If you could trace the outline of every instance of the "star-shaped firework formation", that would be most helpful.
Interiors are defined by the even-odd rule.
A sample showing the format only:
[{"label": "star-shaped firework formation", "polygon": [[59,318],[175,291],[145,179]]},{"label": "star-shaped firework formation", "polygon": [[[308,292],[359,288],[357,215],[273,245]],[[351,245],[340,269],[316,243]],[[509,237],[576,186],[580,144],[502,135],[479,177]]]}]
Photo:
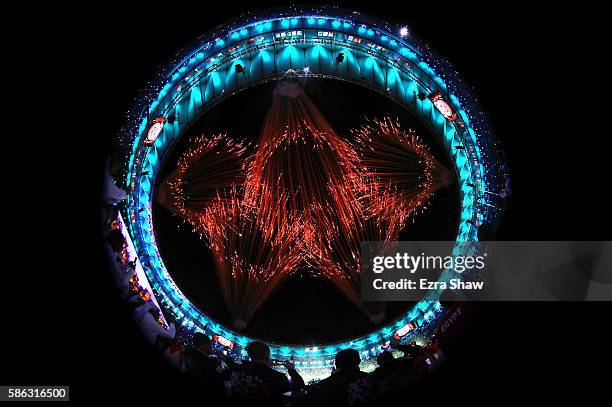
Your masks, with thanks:
[{"label": "star-shaped firework formation", "polygon": [[348,142],[337,134],[297,83],[285,81],[279,84],[253,153],[248,155],[246,145],[225,135],[202,136],[194,140],[180,158],[176,169],[160,186],[159,200],[175,214],[188,222],[210,247],[214,255],[218,279],[236,327],[245,327],[253,314],[279,285],[299,270],[305,270],[328,281],[355,304],[371,316],[375,312],[360,301],[360,241],[395,241],[411,217],[423,210],[434,191],[449,182],[449,172],[439,164],[413,131],[404,131],[398,122],[387,118],[369,121],[352,132],[354,141]]}]

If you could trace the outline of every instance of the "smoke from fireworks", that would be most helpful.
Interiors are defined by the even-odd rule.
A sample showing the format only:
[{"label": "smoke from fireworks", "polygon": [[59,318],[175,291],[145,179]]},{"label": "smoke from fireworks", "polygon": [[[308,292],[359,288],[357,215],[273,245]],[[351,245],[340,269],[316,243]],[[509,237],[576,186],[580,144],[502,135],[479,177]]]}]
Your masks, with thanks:
[{"label": "smoke from fireworks", "polygon": [[365,306],[360,300],[359,258],[361,241],[396,241],[410,217],[422,209],[435,190],[448,183],[448,171],[441,167],[414,133],[404,131],[398,123],[387,118],[368,122],[353,131],[354,141],[350,144],[336,133],[315,105],[295,82],[284,81],[277,86],[272,104],[264,122],[254,153],[247,158],[245,146],[225,136],[199,137],[183,154],[175,172],[169,176],[160,189],[160,201],[204,237],[214,254],[217,275],[225,300],[238,328],[242,328],[273,291],[301,267],[325,279],[371,317],[381,310]]}]

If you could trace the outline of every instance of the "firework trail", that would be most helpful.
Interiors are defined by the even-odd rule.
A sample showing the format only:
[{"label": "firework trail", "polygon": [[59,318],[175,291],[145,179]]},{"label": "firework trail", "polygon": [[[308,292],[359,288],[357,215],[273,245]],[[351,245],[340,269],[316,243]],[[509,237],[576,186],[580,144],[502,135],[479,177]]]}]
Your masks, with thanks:
[{"label": "firework trail", "polygon": [[[352,203],[358,210],[354,228],[339,228],[320,208],[315,217],[317,227],[308,231],[308,238],[303,239],[308,250],[307,259],[324,276],[341,292],[373,320],[379,320],[384,317],[384,304],[365,303],[360,300],[360,269],[361,241],[382,242],[378,247],[379,254],[385,253],[391,242],[396,241],[410,218],[425,208],[428,200],[437,189],[448,184],[449,172],[440,165],[412,131],[405,132],[398,122],[387,118],[367,122],[361,127],[352,131],[355,141],[351,144],[358,157],[356,166],[359,170],[360,181],[347,183],[346,188],[356,188],[350,199],[357,199]],[[335,194],[342,192],[329,188],[336,200]]]},{"label": "firework trail", "polygon": [[[201,136],[191,141],[184,154],[179,158],[177,168],[163,183],[164,196],[160,201],[175,214],[190,224],[209,246],[214,256],[215,269],[224,299],[237,328],[244,328],[254,313],[267,298],[297,267],[301,260],[301,247],[297,238],[299,228],[286,226],[294,223],[298,224],[302,221],[298,219],[265,231],[260,228],[255,211],[243,204],[245,175],[251,159],[245,156],[246,147],[224,135],[217,135],[211,137]],[[287,200],[281,196],[280,201]]]},{"label": "firework trail", "polygon": [[[318,235],[330,236],[358,229],[362,210],[358,195],[361,178],[356,164],[358,158],[352,147],[338,136],[314,104],[296,83],[282,81],[275,90],[273,103],[266,117],[257,143],[258,147],[250,164],[245,181],[244,206],[255,215],[264,244],[268,245],[279,231],[291,230],[290,236],[295,237],[299,243],[287,258],[289,264],[318,265],[310,252],[323,253]],[[280,283],[290,276],[294,269],[285,268],[277,270],[283,274],[276,276],[275,281]],[[314,273],[333,279],[333,269],[311,268]]]},{"label": "firework trail", "polygon": [[[321,209],[315,211],[315,220],[313,226],[305,231],[304,246],[306,250],[305,257],[306,262],[314,269],[319,271],[319,275],[325,278],[340,292],[373,320],[382,312],[380,306],[376,307],[369,306],[361,301],[361,286],[360,269],[361,243],[366,241],[389,242],[397,240],[401,231],[405,224],[400,212],[392,209],[385,212],[388,217],[374,217],[369,212],[370,202],[364,198],[360,200],[362,209],[355,228],[344,230],[333,218],[329,216]],[[384,242],[379,248],[380,253],[384,252],[387,247]],[[375,198],[375,195],[367,195],[362,190],[362,197]]]},{"label": "firework trail", "polygon": [[256,209],[259,222],[264,230],[273,230],[291,218],[301,213],[306,221],[313,218],[312,207],[317,205],[324,205],[330,216],[336,216],[346,230],[354,228],[359,209],[354,206],[357,199],[354,188],[348,184],[361,181],[356,164],[358,158],[352,148],[338,136],[314,104],[296,83],[288,82],[281,82],[274,92],[274,100],[265,120],[258,142],[258,147],[248,171],[245,184],[245,204]]},{"label": "firework trail", "polygon": [[213,206],[210,212],[212,220],[221,226],[210,233],[208,238],[215,258],[217,275],[225,300],[234,320],[234,326],[239,329],[245,328],[252,316],[272,293],[277,288],[298,269],[298,265],[302,262],[302,250],[299,229],[292,225],[301,223],[301,219],[294,219],[270,231],[262,229],[257,221],[256,212],[245,205],[242,199],[234,197],[228,201]]},{"label": "firework trail", "polygon": [[381,307],[364,304],[360,299],[360,243],[366,241],[396,241],[410,217],[423,210],[435,190],[448,183],[448,173],[433,157],[413,132],[403,130],[398,122],[387,118],[368,122],[353,131],[354,141],[349,144],[337,134],[314,104],[296,83],[284,80],[275,89],[273,102],[266,117],[253,155],[247,158],[245,146],[225,136],[203,137],[196,139],[179,161],[177,170],[164,182],[160,201],[186,221],[206,240],[214,255],[217,275],[225,300],[237,328],[244,328],[256,311],[277,288],[302,267],[325,279],[373,319],[381,316]]},{"label": "firework trail", "polygon": [[176,170],[165,179],[160,186],[158,199],[162,204],[191,225],[198,234],[209,236],[215,229],[220,227],[219,218],[210,212],[214,208],[217,212],[219,207],[228,204],[235,193],[236,189],[244,183],[244,175],[248,160],[245,156],[246,148],[244,144],[235,141],[225,135],[216,135],[211,137],[201,136],[196,138],[190,142],[186,150],[179,159]]},{"label": "firework trail", "polygon": [[355,139],[354,146],[359,155],[359,162],[363,172],[363,183],[365,187],[365,194],[370,203],[369,208],[372,215],[383,218],[395,216],[392,212],[399,211],[403,222],[426,206],[428,200],[437,189],[450,184],[450,172],[440,165],[413,130],[405,131],[398,122],[386,117],[381,120],[375,119],[364,123],[360,128],[351,130]]}]

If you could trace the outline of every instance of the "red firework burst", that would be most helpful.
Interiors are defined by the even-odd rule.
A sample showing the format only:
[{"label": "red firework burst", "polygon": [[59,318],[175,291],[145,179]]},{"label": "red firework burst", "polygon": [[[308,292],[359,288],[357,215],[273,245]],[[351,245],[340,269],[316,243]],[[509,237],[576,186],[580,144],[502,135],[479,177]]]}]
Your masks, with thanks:
[{"label": "red firework burst", "polygon": [[381,120],[375,119],[367,122],[359,128],[352,130],[355,140],[355,148],[359,154],[360,165],[363,171],[363,179],[366,189],[365,193],[370,203],[370,209],[373,215],[382,217],[393,216],[390,211],[401,213],[402,219],[406,219],[416,211],[423,209],[429,199],[436,190],[449,184],[449,172],[437,162],[426,146],[413,130],[404,130],[399,122],[386,117]]},{"label": "red firework burst", "polygon": [[244,175],[248,160],[245,156],[246,146],[233,140],[226,135],[216,135],[211,137],[201,136],[191,141],[188,147],[178,160],[177,168],[160,186],[158,194],[158,200],[175,214],[192,225],[195,231],[202,235],[210,235],[213,231],[221,226],[218,218],[211,213],[212,207],[216,211],[219,205],[228,205],[233,196],[234,191],[244,183]]},{"label": "red firework burst", "polygon": [[409,218],[423,208],[433,192],[448,181],[448,173],[433,157],[412,131],[405,132],[398,123],[388,119],[374,120],[353,131],[354,144],[344,141],[332,128],[314,104],[296,83],[282,82],[277,88],[252,157],[245,157],[246,147],[224,136],[199,137],[181,158],[177,170],[165,181],[166,197],[159,200],[187,222],[206,239],[215,257],[217,275],[227,304],[237,327],[244,327],[270,294],[302,266],[330,282],[342,293],[365,312],[374,312],[360,301],[359,257],[363,241],[396,241]]}]

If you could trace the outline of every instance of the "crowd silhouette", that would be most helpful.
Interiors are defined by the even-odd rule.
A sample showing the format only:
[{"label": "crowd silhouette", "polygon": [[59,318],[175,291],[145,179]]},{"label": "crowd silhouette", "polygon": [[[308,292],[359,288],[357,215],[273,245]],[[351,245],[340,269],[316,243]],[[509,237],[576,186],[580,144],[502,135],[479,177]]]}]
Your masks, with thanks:
[{"label": "crowd silhouette", "polygon": [[[391,343],[389,349],[378,355],[376,370],[368,374],[360,369],[361,358],[358,350],[348,348],[336,353],[334,366],[328,377],[310,385],[306,384],[291,361],[278,362],[271,359],[269,346],[258,341],[249,343],[247,347],[248,359],[237,362],[220,352],[214,350],[208,337],[200,333],[196,333],[191,344],[185,346],[185,370],[217,395],[221,395],[241,404],[250,405],[304,406],[317,405],[333,405],[337,406],[368,405],[390,398],[402,391],[426,374],[433,358],[437,360],[443,357],[435,339],[426,346],[420,346],[413,342],[407,344]],[[273,367],[280,364],[286,369],[286,375]],[[403,357],[395,357],[391,350],[402,352]]]}]

